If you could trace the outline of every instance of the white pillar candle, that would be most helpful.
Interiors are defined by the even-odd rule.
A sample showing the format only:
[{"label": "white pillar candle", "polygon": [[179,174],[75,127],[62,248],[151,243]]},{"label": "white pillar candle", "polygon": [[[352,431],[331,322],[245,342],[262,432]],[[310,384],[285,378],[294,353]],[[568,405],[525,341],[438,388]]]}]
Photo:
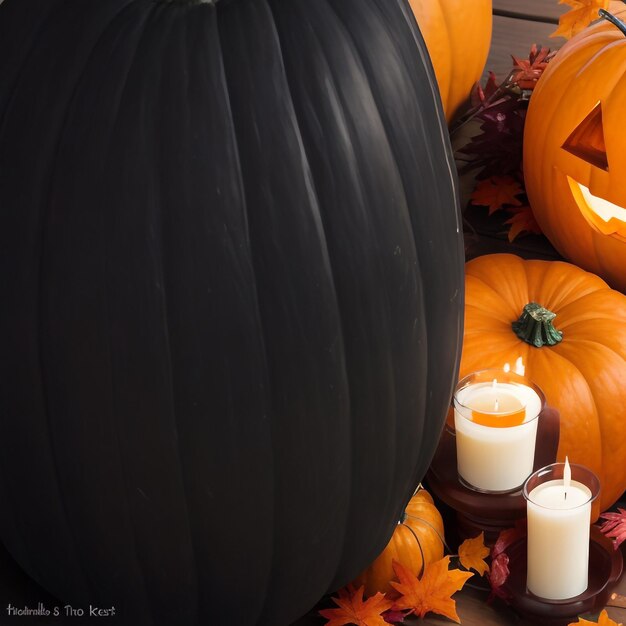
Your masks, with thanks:
[{"label": "white pillar candle", "polygon": [[[533,469],[538,416],[543,406],[543,400],[535,389],[518,381],[526,379],[500,371],[486,374],[495,378],[481,382],[467,382],[473,375],[461,381],[454,398],[457,459],[457,467],[460,478],[466,483],[478,490],[500,492],[513,490],[521,487]],[[481,373],[481,379],[485,379],[485,373]]]},{"label": "white pillar candle", "polygon": [[577,481],[569,480],[565,470],[562,479],[549,480],[535,487],[527,494],[528,550],[527,587],[530,592],[542,598],[556,600],[572,598],[584,592],[588,585],[589,544],[590,534],[592,491],[587,486]]}]

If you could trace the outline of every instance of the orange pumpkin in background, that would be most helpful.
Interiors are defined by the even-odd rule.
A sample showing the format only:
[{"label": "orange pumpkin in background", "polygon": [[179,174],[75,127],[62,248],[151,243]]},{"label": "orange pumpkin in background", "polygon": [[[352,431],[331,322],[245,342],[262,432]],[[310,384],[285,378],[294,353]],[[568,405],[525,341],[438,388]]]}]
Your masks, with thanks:
[{"label": "orange pumpkin in background", "polygon": [[481,77],[490,47],[492,28],[492,0],[409,0],[412,9],[426,43],[434,68],[446,117],[448,123],[453,119],[462,104],[466,102],[473,86]]},{"label": "orange pumpkin in background", "polygon": [[[523,260],[511,254],[494,254],[476,258],[466,264],[465,322],[464,341],[459,377],[487,368],[501,368],[508,363],[513,369],[520,356],[527,377],[542,389],[549,405],[560,411],[561,420],[558,459],[586,465],[599,476],[601,483],[600,508],[604,510],[611,506],[626,489],[626,429],[624,419],[626,408],[626,296],[609,288],[602,279],[571,264],[558,261]],[[514,330],[512,325],[521,318],[528,303],[538,303],[543,309],[524,314],[524,321]]]},{"label": "orange pumpkin in background", "polygon": [[443,520],[430,494],[421,487],[412,497],[387,546],[377,558],[354,582],[356,587],[365,586],[365,595],[370,596],[378,592],[386,593],[393,589],[389,582],[397,579],[392,566],[394,560],[398,561],[413,572],[416,576],[420,575],[426,565],[443,558],[444,548],[443,540],[444,534]]},{"label": "orange pumpkin in background", "polygon": [[626,108],[626,26],[618,17],[626,18],[626,4],[614,1],[610,6],[618,19],[606,16],[615,23],[604,20],[594,23],[563,46],[541,77],[530,101],[524,132],[524,169],[526,188],[532,210],[543,232],[562,255],[576,264],[603,277],[612,287],[626,292],[626,133],[624,129],[624,112]]}]

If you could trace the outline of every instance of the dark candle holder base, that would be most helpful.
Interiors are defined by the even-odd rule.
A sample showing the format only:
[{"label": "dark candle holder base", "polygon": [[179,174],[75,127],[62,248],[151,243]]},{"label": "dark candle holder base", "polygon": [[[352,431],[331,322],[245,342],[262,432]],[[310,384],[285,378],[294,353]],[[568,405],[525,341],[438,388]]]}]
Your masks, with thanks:
[{"label": "dark candle holder base", "polygon": [[[460,540],[477,536],[481,532],[485,532],[485,541],[487,545],[493,545],[502,530],[514,526],[516,521],[526,517],[526,502],[522,494],[522,485],[515,491],[504,493],[486,493],[477,491],[461,483],[458,476],[455,434],[446,426],[425,480],[433,494],[441,501],[456,512],[458,525],[457,529]],[[560,420],[558,411],[547,406],[542,412],[539,419],[533,472],[555,462],[559,439],[559,428]]]},{"label": "dark candle holder base", "polygon": [[592,526],[590,543],[589,564],[589,582],[587,590],[578,596],[564,600],[551,600],[540,598],[527,591],[526,586],[527,564],[527,541],[525,536],[507,548],[510,573],[502,589],[508,596],[508,604],[520,614],[538,626],[565,626],[573,621],[581,614],[599,611],[607,604],[611,590],[621,578],[623,570],[623,558],[620,550],[614,550],[612,541],[599,532],[598,527]]}]

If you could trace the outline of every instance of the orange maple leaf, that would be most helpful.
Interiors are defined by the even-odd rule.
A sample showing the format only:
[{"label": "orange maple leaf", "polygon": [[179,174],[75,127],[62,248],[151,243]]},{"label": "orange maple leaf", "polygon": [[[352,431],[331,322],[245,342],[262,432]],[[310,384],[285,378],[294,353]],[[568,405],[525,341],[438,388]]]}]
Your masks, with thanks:
[{"label": "orange maple leaf", "polygon": [[595,626],[596,624],[599,626],[623,626],[622,623],[618,623],[611,619],[610,619],[606,610],[602,610],[600,614],[598,622],[593,622],[580,618],[578,622],[572,622],[567,626],[577,626],[590,625]]},{"label": "orange maple leaf", "polygon": [[458,623],[461,623],[456,610],[456,602],[450,597],[462,588],[467,579],[474,575],[470,572],[464,572],[457,569],[449,570],[450,556],[445,557],[426,566],[420,580],[410,570],[397,561],[393,560],[393,568],[400,582],[391,582],[391,585],[402,595],[394,602],[394,608],[400,610],[409,609],[419,617],[423,618],[427,612],[433,612],[444,616]]},{"label": "orange maple leaf", "polygon": [[482,532],[477,537],[465,540],[459,547],[459,560],[465,569],[474,569],[481,577],[490,570],[484,559],[489,555],[490,551],[484,544],[484,532]]},{"label": "orange maple leaf", "polygon": [[541,234],[542,232],[535,219],[534,215],[530,206],[523,206],[523,207],[511,209],[513,216],[504,223],[510,225],[508,233],[508,238],[509,242],[513,242],[521,233],[526,232],[534,234]]},{"label": "orange maple leaf", "polygon": [[501,209],[504,205],[521,206],[521,203],[515,196],[523,193],[521,185],[510,176],[492,176],[490,178],[478,181],[476,187],[471,196],[472,204],[476,205],[487,206],[489,210],[489,216],[497,210]]},{"label": "orange maple leaf", "polygon": [[333,602],[340,608],[319,610],[319,614],[328,620],[326,626],[343,626],[347,624],[354,624],[358,626],[388,626],[381,614],[392,607],[392,603],[380,591],[363,602],[364,585],[355,590],[352,586],[338,590],[338,597],[332,597]]},{"label": "orange maple leaf", "polygon": [[528,59],[520,59],[511,54],[513,61],[513,69],[515,73],[510,79],[522,89],[533,90],[542,74],[545,70],[551,57],[549,48],[539,47],[533,43]]},{"label": "orange maple leaf", "polygon": [[609,0],[560,0],[559,4],[566,4],[572,7],[569,11],[560,16],[558,29],[549,36],[556,37],[560,36],[569,39],[584,29],[593,21],[599,19],[598,12],[600,8],[607,9],[609,5]]}]

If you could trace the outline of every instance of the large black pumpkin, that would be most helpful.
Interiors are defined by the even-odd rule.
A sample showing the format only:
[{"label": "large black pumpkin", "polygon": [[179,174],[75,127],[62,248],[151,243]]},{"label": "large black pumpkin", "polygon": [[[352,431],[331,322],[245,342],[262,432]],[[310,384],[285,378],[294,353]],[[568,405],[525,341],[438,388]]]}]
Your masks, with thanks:
[{"label": "large black pumpkin", "polygon": [[354,577],[385,545],[401,509],[426,468],[439,435],[456,373],[462,320],[463,258],[452,161],[431,67],[406,0],[6,0],[0,6],[0,534],[21,567],[56,596],[77,605],[114,605],[130,624],[288,624],[326,593]]}]

